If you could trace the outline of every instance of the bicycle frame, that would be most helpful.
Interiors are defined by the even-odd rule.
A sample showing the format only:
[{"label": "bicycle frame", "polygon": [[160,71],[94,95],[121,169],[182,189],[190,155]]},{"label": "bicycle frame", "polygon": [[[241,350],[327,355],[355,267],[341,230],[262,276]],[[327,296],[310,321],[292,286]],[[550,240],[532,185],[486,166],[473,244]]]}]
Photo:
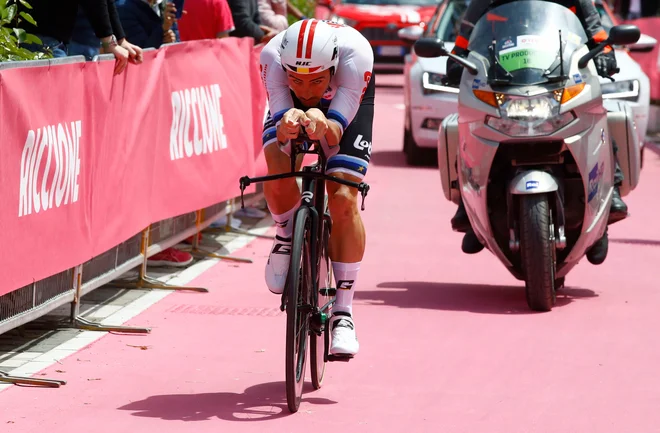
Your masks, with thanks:
[{"label": "bicycle frame", "polygon": [[[276,174],[252,178],[245,176],[240,179],[241,199],[241,208],[245,208],[243,197],[245,188],[251,184],[295,177],[301,177],[303,181],[301,193],[301,205],[291,220],[296,221],[297,214],[303,206],[308,207],[312,216],[312,230],[313,236],[311,240],[312,278],[315,305],[322,313],[335,302],[336,289],[329,290],[324,296],[332,296],[332,300],[321,308],[318,307],[318,298],[319,292],[318,281],[319,255],[318,243],[321,239],[326,224],[332,225],[330,216],[325,213],[325,189],[326,181],[334,182],[355,188],[360,192],[362,199],[361,210],[365,210],[364,201],[369,190],[369,185],[363,182],[358,183],[338,178],[325,174],[327,159],[319,140],[311,140],[303,130],[297,139],[291,141],[291,171],[287,173]],[[301,171],[295,171],[296,157],[303,154],[315,154],[319,157],[315,164],[302,167]],[[286,300],[287,291],[282,292],[281,312],[286,309]],[[319,215],[323,215],[319,223]]]}]

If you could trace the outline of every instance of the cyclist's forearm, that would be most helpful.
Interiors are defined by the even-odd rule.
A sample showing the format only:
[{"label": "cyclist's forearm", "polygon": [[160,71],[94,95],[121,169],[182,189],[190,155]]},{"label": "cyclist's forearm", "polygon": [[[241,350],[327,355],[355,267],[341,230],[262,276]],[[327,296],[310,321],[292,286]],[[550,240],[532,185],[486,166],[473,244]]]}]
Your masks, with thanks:
[{"label": "cyclist's forearm", "polygon": [[338,145],[341,139],[342,135],[341,127],[337,123],[333,121],[328,121],[327,123],[328,127],[325,136],[329,146],[334,146]]}]

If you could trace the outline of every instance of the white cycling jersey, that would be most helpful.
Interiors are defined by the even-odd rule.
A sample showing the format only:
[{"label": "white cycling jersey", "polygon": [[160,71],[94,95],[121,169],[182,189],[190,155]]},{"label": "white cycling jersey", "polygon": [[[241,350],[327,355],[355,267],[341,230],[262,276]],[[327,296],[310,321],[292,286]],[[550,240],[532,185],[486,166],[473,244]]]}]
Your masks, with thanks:
[{"label": "white cycling jersey", "polygon": [[[348,26],[326,21],[330,25],[334,27],[337,37],[339,63],[326,92],[323,96],[322,105],[329,103],[326,117],[340,126],[342,133],[352,121],[356,114],[373,72],[373,50],[368,40],[357,30]],[[287,79],[287,73],[281,65],[279,52],[281,43],[285,32],[281,32],[268,42],[261,52],[260,59],[261,78],[266,89],[269,107],[273,123],[279,122],[286,111],[294,107],[294,103]]]}]

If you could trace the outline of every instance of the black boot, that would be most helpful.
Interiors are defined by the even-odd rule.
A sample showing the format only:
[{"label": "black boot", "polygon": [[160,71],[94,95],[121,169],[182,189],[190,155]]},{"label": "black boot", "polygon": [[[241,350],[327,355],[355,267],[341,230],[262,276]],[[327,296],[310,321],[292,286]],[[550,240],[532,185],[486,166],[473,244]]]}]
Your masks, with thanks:
[{"label": "black boot", "polygon": [[628,208],[625,202],[621,198],[619,190],[619,186],[614,186],[610,210],[608,221],[608,224],[612,224],[621,220],[625,219],[628,215]]},{"label": "black boot", "polygon": [[608,250],[608,235],[607,228],[603,235],[589,250],[586,255],[588,260],[591,264],[596,265],[602,264],[605,260],[607,256]]},{"label": "black boot", "polygon": [[465,209],[462,199],[460,199],[457,210],[454,216],[451,220],[452,230],[458,232],[466,233],[471,227],[470,222]]},{"label": "black boot", "polygon": [[466,232],[463,238],[462,243],[462,251],[466,254],[474,254],[478,253],[484,249],[484,245],[479,241],[474,232],[470,227]]},{"label": "black boot", "polygon": [[613,153],[615,160],[614,187],[609,216],[608,221],[609,225],[624,219],[628,216],[628,208],[624,201],[621,198],[619,189],[624,179],[624,176],[619,164],[618,157],[618,148],[615,141],[612,140]]}]

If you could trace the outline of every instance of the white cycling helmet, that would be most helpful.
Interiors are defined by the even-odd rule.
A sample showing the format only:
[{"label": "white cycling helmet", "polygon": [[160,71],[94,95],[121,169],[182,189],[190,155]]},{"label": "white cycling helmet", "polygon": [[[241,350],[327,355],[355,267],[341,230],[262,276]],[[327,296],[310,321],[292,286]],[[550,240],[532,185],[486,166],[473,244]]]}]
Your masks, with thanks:
[{"label": "white cycling helmet", "polygon": [[280,55],[281,63],[284,69],[298,74],[309,74],[321,72],[333,68],[335,72],[338,61],[338,47],[337,38],[331,26],[322,20],[311,19],[294,22],[285,32],[280,47]]}]

